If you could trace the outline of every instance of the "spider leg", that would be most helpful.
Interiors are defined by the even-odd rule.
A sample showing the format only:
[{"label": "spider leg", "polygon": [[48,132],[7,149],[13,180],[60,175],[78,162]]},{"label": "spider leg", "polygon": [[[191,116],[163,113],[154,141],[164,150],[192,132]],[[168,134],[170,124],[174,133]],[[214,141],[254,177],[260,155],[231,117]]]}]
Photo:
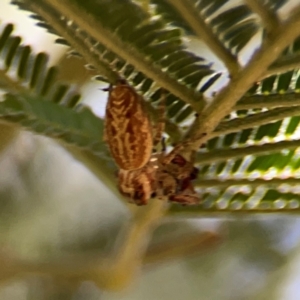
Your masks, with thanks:
[{"label": "spider leg", "polygon": [[158,121],[155,127],[155,133],[153,141],[153,145],[156,146],[162,139],[162,135],[165,129],[165,113],[166,101],[165,96],[166,96],[164,91],[161,91],[162,95],[160,101],[159,99],[158,112],[158,117],[159,115]]},{"label": "spider leg", "polygon": [[[168,154],[165,157],[163,161],[164,164],[168,164],[178,155],[182,156],[179,153],[185,148],[189,146],[198,139],[194,138],[190,138],[192,139],[187,139],[187,140],[180,143],[174,146],[173,150]],[[194,155],[195,157],[195,154]]]},{"label": "spider leg", "polygon": [[166,151],[166,146],[165,139],[163,136],[161,140],[162,148],[162,152],[165,153]]},{"label": "spider leg", "polygon": [[177,145],[176,145],[170,153],[165,156],[163,160],[163,164],[167,165],[178,155],[180,151],[184,149],[184,144],[179,144]]},{"label": "spider leg", "polygon": [[196,194],[184,193],[180,194],[176,194],[169,196],[169,200],[170,202],[174,202],[178,203],[182,205],[196,205],[200,203],[202,199]]}]

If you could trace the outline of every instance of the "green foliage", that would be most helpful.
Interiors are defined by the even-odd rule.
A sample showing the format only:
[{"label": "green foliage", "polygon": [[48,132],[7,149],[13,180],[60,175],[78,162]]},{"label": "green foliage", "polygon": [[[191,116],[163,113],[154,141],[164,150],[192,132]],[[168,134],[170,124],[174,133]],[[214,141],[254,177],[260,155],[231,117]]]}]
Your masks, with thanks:
[{"label": "green foliage", "polygon": [[[201,162],[199,182],[206,179],[223,178],[266,178],[265,183],[255,188],[251,188],[251,182],[240,185],[232,186],[232,182],[228,182],[228,187],[212,187],[213,193],[204,191],[203,196],[203,208],[212,210],[220,208],[227,209],[246,209],[251,207],[253,202],[260,205],[253,205],[263,210],[276,209],[280,206],[285,208],[285,210],[294,210],[298,202],[298,193],[294,186],[297,182],[293,183],[289,186],[289,178],[273,187],[269,190],[270,185],[265,174],[271,171],[280,176],[281,172],[286,172],[290,173],[289,177],[293,179],[293,173],[297,171],[299,164],[299,159],[296,150],[299,145],[295,144],[292,149],[287,149],[288,143],[276,150],[276,139],[280,140],[289,139],[298,139],[299,123],[299,117],[296,116],[275,122],[265,124],[261,123],[261,126],[247,129],[215,138],[209,141],[205,148],[201,150],[203,154],[208,154],[219,153],[220,157],[215,163],[205,163]],[[261,97],[260,101],[268,103],[268,99],[279,93],[290,93],[286,95],[299,96],[293,92],[295,89],[295,84],[298,80],[299,72],[297,70],[282,74],[278,76],[272,76],[264,80],[251,91],[253,92],[244,97],[250,100],[252,95],[262,92],[267,95]],[[242,119],[251,116],[249,115],[258,116],[264,113],[261,109],[252,109],[244,112],[238,117]],[[260,147],[261,151],[256,151],[251,155],[247,155],[247,149],[252,147],[251,144],[260,145],[269,146],[269,150],[266,155],[264,147]],[[235,149],[238,151],[234,152],[233,151],[229,161],[227,156],[222,155],[226,149]],[[283,194],[282,189],[285,183],[291,191]],[[187,212],[199,211],[199,208],[185,208]],[[180,208],[175,207],[173,212],[177,212]],[[277,108],[278,112],[287,108]],[[298,108],[290,108],[291,111]],[[201,153],[198,158],[201,160]],[[229,121],[224,121],[224,125]]]},{"label": "green foliage", "polygon": [[[215,120],[219,116],[207,115],[206,96],[211,94],[221,81],[229,77],[227,87],[234,97],[237,82],[246,72],[239,62],[244,50],[252,47],[251,40],[258,32],[263,38],[261,51],[275,40],[265,29],[266,24],[278,21],[277,12],[287,1],[264,1],[263,8],[268,12],[265,16],[246,4],[234,5],[228,1],[177,1],[187,6],[187,11],[179,11],[171,1],[164,0],[160,1],[152,0],[147,8],[139,1],[100,0],[53,2],[45,0],[16,0],[12,2],[20,8],[31,12],[31,17],[37,20],[37,25],[57,36],[56,42],[69,47],[69,54],[79,56],[98,74],[97,79],[113,83],[119,78],[123,78],[143,95],[151,113],[155,113],[160,98],[165,95],[167,123],[166,131],[174,141],[175,132],[189,133],[192,128],[202,127],[202,119]],[[282,193],[280,184],[274,187],[266,178],[271,170],[277,177],[280,173],[296,170],[300,163],[297,154],[298,145],[280,144],[283,140],[298,139],[300,106],[297,93],[300,85],[299,68],[287,66],[278,72],[273,71],[286,60],[297,57],[300,43],[298,38],[270,63],[269,69],[263,71],[261,77],[251,81],[233,107],[223,109],[227,114],[220,119],[196,155],[200,174],[198,182],[204,203],[195,208],[174,207],[174,211],[228,210],[271,209],[299,209],[297,194],[288,181],[296,176],[292,171],[284,183],[290,187],[290,192]],[[47,55],[43,53],[33,54],[30,47],[22,45],[21,38],[12,35],[13,25],[8,25],[3,29],[0,39],[1,60],[4,66],[1,72],[1,88],[8,93],[4,101],[0,103],[1,119],[17,123],[37,133],[61,139],[65,142],[84,148],[91,153],[109,160],[102,138],[102,122],[88,110],[76,110],[80,97],[71,86],[57,82],[55,75],[59,69],[55,67],[47,68]],[[240,70],[235,71],[229,70],[230,76],[222,69],[217,70],[214,59],[202,57],[201,47],[198,52],[191,50],[187,41],[191,37],[195,40],[201,41],[197,27],[213,36],[203,39],[210,49],[208,54],[215,54],[228,67],[234,59]],[[216,99],[210,99],[212,106],[223,102],[216,95]],[[251,178],[264,179],[258,187],[252,182]],[[18,80],[14,82],[7,74],[13,72]],[[244,180],[242,185],[231,181],[238,178]],[[209,179],[221,184],[209,186]],[[195,19],[192,25],[188,14]],[[249,61],[250,68],[255,62]],[[199,116],[194,122],[194,114]],[[194,133],[195,140],[200,138]],[[286,145],[288,149],[279,146]]]},{"label": "green foliage", "polygon": [[98,118],[87,108],[77,112],[66,107],[60,106],[55,103],[35,97],[29,96],[18,97],[11,94],[7,94],[4,101],[0,102],[0,114],[2,119],[8,121],[17,123],[36,133],[51,137],[60,139],[67,143],[76,145],[77,147],[90,149],[93,153],[109,159],[106,151],[106,147],[102,140],[103,124],[102,120]]},{"label": "green foliage", "polygon": [[[17,123],[36,133],[59,139],[82,148],[87,148],[95,154],[104,156],[107,159],[109,159],[105,146],[102,140],[103,123],[101,119],[97,118],[87,107],[83,109],[79,109],[78,103],[80,99],[80,94],[71,86],[57,81],[58,67],[52,67],[48,68],[47,64],[48,60],[48,55],[44,53],[38,53],[36,56],[32,51],[30,46],[25,46],[21,45],[21,38],[12,36],[13,28],[13,24],[9,24],[4,27],[0,40],[0,50],[1,58],[5,65],[2,75],[8,74],[10,71],[10,76],[6,76],[8,84],[3,86],[3,90],[7,92],[5,98],[0,104],[1,116],[4,120]],[[12,74],[19,80],[15,83]],[[77,106],[78,110],[74,110]]]},{"label": "green foliage", "polygon": [[[223,11],[224,6],[231,3],[227,0],[199,1],[192,1],[200,15],[204,18],[208,20],[207,22],[213,29],[222,42],[235,54],[239,53],[247,44],[254,35],[258,32],[260,28],[256,17],[247,6],[243,4],[238,6],[230,7]],[[172,5],[166,0],[154,0],[153,3],[155,3],[157,13],[160,14],[169,22],[184,29],[188,34],[195,35],[193,30],[182,17],[180,13],[174,9]],[[268,5],[275,10],[279,9],[287,0],[282,1],[269,1]]]},{"label": "green foliage", "polygon": [[[130,1],[123,1],[121,6],[119,1],[99,1],[96,3],[93,1],[82,2],[78,0],[78,5],[82,5],[81,9],[85,10],[90,14],[107,30],[110,36],[120,36],[123,46],[130,45],[130,49],[134,48],[143,55],[148,64],[155,64],[159,69],[163,69],[165,75],[179,82],[186,87],[187,91],[193,95],[194,101],[200,102],[201,98],[200,94],[193,91],[195,88],[202,91],[206,89],[213,83],[208,76],[211,75],[216,79],[215,72],[206,60],[187,49],[183,42],[183,38],[182,31],[175,27],[170,27],[165,23],[163,19],[153,19]],[[95,53],[107,67],[112,69],[134,86],[152,102],[156,102],[161,96],[161,91],[157,85],[153,81],[122,58],[105,47],[100,41],[96,41],[85,32],[81,32],[81,43],[86,43],[86,39],[89,39]],[[176,122],[183,121],[191,115],[192,111],[190,107],[179,98],[165,90],[166,104],[169,116],[175,119]],[[14,1],[22,8],[30,9],[30,3],[19,1]],[[57,41],[63,44],[69,45],[68,41],[60,37]],[[52,33],[56,31],[47,24],[47,27]],[[45,23],[39,21],[37,25],[44,26]],[[108,81],[113,81],[115,78],[107,78]],[[76,30],[76,24],[74,24],[73,32]],[[71,29],[65,25],[67,30]]]}]

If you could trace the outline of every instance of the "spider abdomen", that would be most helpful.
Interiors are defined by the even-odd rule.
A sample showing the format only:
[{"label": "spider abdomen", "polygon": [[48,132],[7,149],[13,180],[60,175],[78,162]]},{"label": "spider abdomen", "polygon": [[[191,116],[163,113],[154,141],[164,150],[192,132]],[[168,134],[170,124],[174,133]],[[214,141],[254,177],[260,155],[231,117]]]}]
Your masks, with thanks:
[{"label": "spider abdomen", "polygon": [[110,89],[108,101],[106,108],[105,129],[106,140],[110,149],[111,154],[119,168],[125,170],[133,170],[138,169],[146,165],[150,158],[152,153],[153,144],[152,129],[150,120],[145,110],[140,96],[135,91],[135,90],[126,84],[122,83],[119,83]]}]

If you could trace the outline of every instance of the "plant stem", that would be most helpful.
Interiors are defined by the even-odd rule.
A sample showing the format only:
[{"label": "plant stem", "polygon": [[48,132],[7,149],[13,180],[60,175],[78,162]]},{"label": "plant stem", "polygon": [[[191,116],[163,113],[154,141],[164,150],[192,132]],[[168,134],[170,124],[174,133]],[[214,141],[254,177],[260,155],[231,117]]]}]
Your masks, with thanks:
[{"label": "plant stem", "polygon": [[270,109],[279,107],[283,107],[300,106],[300,94],[298,93],[284,93],[286,94],[281,94],[261,95],[245,96],[235,105],[234,110],[241,110],[261,108],[266,108]]},{"label": "plant stem", "polygon": [[275,74],[285,73],[285,72],[296,69],[300,67],[300,55],[299,53],[295,53],[293,54],[289,54],[279,58],[276,62],[273,63],[263,75],[263,78],[268,77]]},{"label": "plant stem", "polygon": [[0,258],[1,267],[0,280],[6,280],[17,275],[22,276],[30,274],[37,275],[49,275],[61,279],[81,281],[92,281],[100,288],[106,290],[121,290],[128,286],[136,277],[142,266],[143,260],[146,250],[148,241],[151,237],[153,231],[159,223],[165,212],[168,207],[164,201],[154,200],[146,207],[137,209],[132,222],[125,229],[125,235],[122,231],[122,241],[117,246],[116,254],[108,258],[99,257],[93,261],[66,259],[49,263],[37,262],[26,262],[15,259],[1,253]]},{"label": "plant stem", "polygon": [[292,177],[291,178],[287,178],[281,179],[283,178],[263,179],[252,179],[254,180],[248,179],[228,179],[224,180],[214,179],[204,179],[198,180],[195,184],[195,186],[203,188],[215,187],[216,188],[224,188],[232,186],[244,186],[246,185],[254,188],[262,185],[273,186],[277,187],[277,186],[282,184],[293,185],[299,185],[300,183],[300,179]]},{"label": "plant stem", "polygon": [[251,209],[253,208],[247,208],[243,207],[239,209],[229,208],[219,209],[221,208],[216,207],[205,209],[200,206],[198,207],[183,207],[179,208],[174,206],[168,213],[168,216],[183,218],[187,219],[189,218],[193,219],[198,218],[230,218],[235,219],[241,217],[246,218],[244,217],[251,216],[252,219],[254,214],[256,216],[261,215],[264,217],[268,214],[273,214],[287,215],[292,216],[290,215],[296,216],[300,215],[300,209],[290,208],[284,207],[286,208],[265,208],[261,209],[257,208]]},{"label": "plant stem", "polygon": [[235,159],[249,155],[261,155],[279,152],[283,150],[292,150],[300,147],[300,140],[296,140],[292,141],[284,141],[273,143],[268,143],[261,145],[256,145],[252,146],[235,148],[231,149],[222,149],[221,154],[219,149],[217,150],[213,150],[208,153],[199,153],[196,159],[196,163],[203,165],[219,162],[226,161],[230,159]]},{"label": "plant stem", "polygon": [[199,148],[203,142],[207,140],[209,135],[217,126],[223,118],[231,112],[236,103],[264,73],[268,67],[272,64],[285,48],[293,42],[300,34],[300,13],[296,8],[297,13],[290,17],[290,19],[279,28],[277,34],[261,47],[254,55],[246,67],[235,77],[231,81],[224,89],[219,92],[215,99],[201,114],[201,121],[199,117],[191,128],[188,134],[189,137],[195,137],[198,141],[194,143],[194,148]]},{"label": "plant stem", "polygon": [[263,24],[267,31],[270,36],[274,34],[279,26],[280,26],[280,21],[277,16],[276,13],[272,12],[262,1],[258,0],[246,0],[247,5],[257,14],[259,15],[263,23]]},{"label": "plant stem", "polygon": [[[169,206],[163,201],[154,199],[144,208],[136,207],[136,213],[130,226],[126,229],[126,233],[123,235],[121,243],[116,245],[117,249],[116,256],[112,259],[111,274],[107,279],[106,286],[112,289],[121,289],[127,286],[137,276],[141,269],[148,244],[154,230],[165,213]],[[98,277],[97,271],[94,276]]]},{"label": "plant stem", "polygon": [[175,241],[168,243],[164,243],[151,247],[148,251],[144,259],[144,264],[156,264],[160,263],[167,262],[171,260],[179,259],[188,255],[197,254],[210,248],[217,245],[220,241],[220,237],[218,234],[211,232],[205,232],[200,234],[193,234],[189,236],[180,238]]},{"label": "plant stem", "polygon": [[284,119],[284,118],[296,116],[300,115],[300,107],[296,106],[296,107],[283,108],[279,108],[264,112],[248,116],[244,118],[239,118],[228,121],[221,122],[215,131],[211,134],[209,138],[211,138],[229,133],[241,131],[241,130],[256,127],[273,122]]}]

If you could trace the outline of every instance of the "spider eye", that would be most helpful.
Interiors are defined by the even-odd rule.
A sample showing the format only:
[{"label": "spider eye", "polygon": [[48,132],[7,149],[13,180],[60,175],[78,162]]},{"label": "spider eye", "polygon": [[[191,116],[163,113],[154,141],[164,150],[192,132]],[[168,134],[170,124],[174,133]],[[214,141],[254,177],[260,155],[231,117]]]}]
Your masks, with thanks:
[{"label": "spider eye", "polygon": [[155,193],[154,191],[151,195],[151,198],[155,198],[157,195],[156,191]]}]

